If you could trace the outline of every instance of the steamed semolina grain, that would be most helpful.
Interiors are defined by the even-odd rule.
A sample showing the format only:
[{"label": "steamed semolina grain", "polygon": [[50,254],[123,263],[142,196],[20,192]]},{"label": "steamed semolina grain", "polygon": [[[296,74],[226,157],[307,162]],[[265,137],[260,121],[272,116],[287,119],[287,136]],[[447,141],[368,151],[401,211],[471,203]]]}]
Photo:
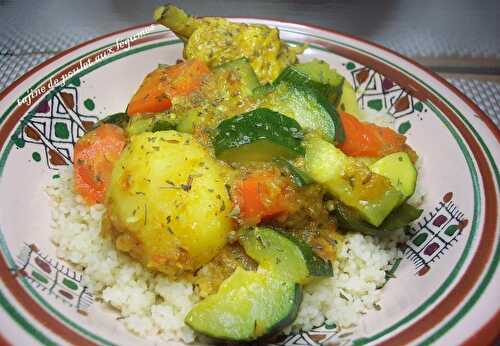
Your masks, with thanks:
[{"label": "steamed semolina grain", "polygon": [[[188,343],[194,342],[196,335],[184,322],[185,316],[198,299],[194,292],[192,284],[185,282],[175,282],[160,274],[154,274],[144,269],[141,265],[115,249],[111,241],[100,236],[100,225],[104,207],[100,205],[88,207],[79,196],[74,193],[72,187],[72,170],[61,171],[60,179],[55,180],[46,188],[52,202],[52,218],[53,240],[57,247],[57,255],[82,270],[84,281],[97,299],[112,306],[117,309],[126,328],[139,336],[157,336],[164,340],[177,341]],[[385,272],[399,255],[396,245],[403,235],[396,233],[389,239],[381,239],[350,232],[339,246],[336,260],[333,264],[334,276],[316,281],[304,287],[304,296],[297,319],[284,331],[288,333],[297,330],[308,330],[325,322],[335,324],[341,328],[350,327],[358,323],[363,314],[374,309],[380,298],[382,290],[376,289],[385,283]]]},{"label": "steamed semolina grain", "polygon": [[111,305],[119,311],[121,320],[128,329],[137,335],[144,336],[156,335],[165,340],[180,341],[189,343],[194,341],[194,332],[184,324],[184,317],[197,300],[191,284],[184,282],[173,282],[162,275],[150,273],[139,264],[115,250],[111,240],[99,236],[101,219],[104,209],[103,205],[86,206],[81,198],[72,191],[72,170],[62,171],[59,179],[53,181],[47,188],[47,192],[52,202],[52,240],[57,246],[57,256],[73,264],[83,272],[83,280],[97,299]]},{"label": "steamed semolina grain", "polygon": [[362,315],[373,309],[380,299],[382,290],[376,288],[384,285],[386,273],[396,258],[401,256],[397,247],[397,243],[402,240],[402,233],[396,233],[389,239],[382,240],[377,238],[356,233],[347,234],[333,265],[333,277],[319,280],[308,285],[304,289],[304,297],[297,318],[291,327],[292,330],[308,330],[325,322],[336,325],[341,328],[351,327],[357,324]]}]

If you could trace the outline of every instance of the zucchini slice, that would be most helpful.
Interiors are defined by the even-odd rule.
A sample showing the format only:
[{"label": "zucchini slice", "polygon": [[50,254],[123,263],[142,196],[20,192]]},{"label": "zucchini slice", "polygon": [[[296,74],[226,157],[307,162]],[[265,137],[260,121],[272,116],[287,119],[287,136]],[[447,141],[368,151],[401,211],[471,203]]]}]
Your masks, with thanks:
[{"label": "zucchini slice", "polygon": [[258,87],[253,90],[253,96],[257,98],[261,98],[268,94],[274,90],[274,86],[271,84],[269,82]]},{"label": "zucchini slice", "polygon": [[303,137],[303,132],[301,127],[296,121],[281,114],[267,109],[260,108],[241,115],[227,119],[221,122],[217,128],[216,135],[213,142],[216,156],[223,160],[232,162],[261,161],[271,160],[276,157],[280,157],[288,159],[296,157],[305,153],[301,141]]},{"label": "zucchini slice", "polygon": [[180,132],[192,134],[196,125],[201,123],[203,119],[201,115],[202,115],[201,111],[197,109],[190,109],[190,110],[185,113],[185,114],[180,120],[176,127],[176,130]]},{"label": "zucchini slice", "polygon": [[116,113],[107,116],[94,124],[93,129],[94,129],[104,124],[113,124],[123,128],[126,127],[129,121],[129,116],[125,113]]},{"label": "zucchini slice", "polygon": [[409,204],[404,203],[395,209],[388,215],[380,226],[375,227],[362,220],[358,212],[351,208],[341,203],[338,202],[334,213],[337,219],[339,227],[343,230],[348,231],[355,231],[370,235],[382,235],[389,231],[393,231],[405,226],[411,222],[419,218],[423,211],[423,209],[419,209]]},{"label": "zucchini slice", "polygon": [[[269,93],[261,96],[260,102],[262,107],[268,108],[281,113],[296,120],[305,130],[319,132],[323,137],[329,141],[334,141],[339,144],[344,141],[345,135],[339,116],[335,108],[324,94],[303,81],[301,78],[296,78],[294,83],[291,77],[287,77],[278,82]],[[298,73],[289,73],[298,76]]]},{"label": "zucchini slice", "polygon": [[343,111],[355,116],[360,119],[363,119],[364,115],[361,111],[358,104],[357,97],[356,93],[351,84],[347,82],[343,82],[342,91],[338,106],[339,112]]},{"label": "zucchini slice", "polygon": [[306,63],[292,65],[286,68],[280,75],[275,82],[286,81],[294,84],[307,86],[317,90],[327,97],[332,104],[337,104],[342,93],[342,89],[344,82],[344,77],[339,74],[334,70],[325,62],[321,60],[315,59],[314,60]]},{"label": "zucchini slice", "polygon": [[306,243],[286,233],[267,228],[254,228],[245,232],[240,238],[240,242],[249,256],[259,263],[259,267],[285,280],[302,284],[308,282],[311,277],[329,277],[333,276],[333,271],[331,262],[325,261],[314,253],[311,247]]},{"label": "zucchini slice", "polygon": [[289,161],[278,157],[275,161],[279,166],[289,174],[293,182],[299,187],[303,187],[313,182],[312,178],[306,174],[303,170],[297,167]]},{"label": "zucchini slice", "polygon": [[239,83],[240,88],[239,88],[244,95],[252,95],[253,90],[260,86],[258,79],[252,67],[246,58],[241,58],[236,60],[225,63],[214,68],[213,73],[227,73],[228,77],[227,80],[231,80],[231,83]]},{"label": "zucchini slice", "polygon": [[129,136],[136,135],[145,132],[154,132],[171,130],[175,129],[176,125],[174,120],[169,117],[169,115],[162,113],[153,115],[135,116],[131,117],[126,128],[126,131]]},{"label": "zucchini slice", "polygon": [[370,168],[373,172],[388,178],[393,186],[404,195],[405,199],[410,197],[415,191],[417,175],[417,171],[408,154],[404,152],[396,152],[380,159],[371,165]]},{"label": "zucchini slice", "polygon": [[217,293],[208,297],[195,305],[185,318],[185,323],[198,332],[217,339],[232,341],[252,341],[260,337],[273,334],[291,323],[295,320],[302,297],[302,290],[300,285],[296,283],[285,281],[268,273],[248,271],[238,267],[232,275],[222,283]]},{"label": "zucchini slice", "polygon": [[305,160],[305,170],[314,180],[321,184],[335,197],[345,204],[357,210],[362,218],[374,226],[379,226],[384,220],[401,202],[404,198],[403,194],[393,187],[389,179],[373,172],[362,162],[346,155],[332,144],[316,137],[310,137],[305,142],[306,151]]}]

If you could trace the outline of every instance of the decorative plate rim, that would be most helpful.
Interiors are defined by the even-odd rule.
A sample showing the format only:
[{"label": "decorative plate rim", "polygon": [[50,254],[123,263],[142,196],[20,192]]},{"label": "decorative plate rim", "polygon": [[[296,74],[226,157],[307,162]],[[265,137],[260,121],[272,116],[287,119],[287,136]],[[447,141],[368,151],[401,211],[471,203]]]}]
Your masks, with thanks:
[{"label": "decorative plate rim", "polygon": [[[305,29],[316,31],[323,31],[340,37],[344,37],[381,50],[386,53],[397,57],[431,77],[466,104],[486,126],[500,143],[500,131],[489,117],[473,102],[456,88],[444,79],[429,69],[410,59],[396,52],[377,44],[352,35],[310,24],[305,24],[268,18],[250,17],[228,17],[233,19],[244,20],[262,20],[267,21],[274,25],[282,24],[299,26]],[[482,177],[484,188],[487,192],[484,173],[489,173],[489,182],[495,192],[495,184],[492,173],[496,173],[497,183],[499,179],[494,159],[487,160],[484,156],[483,149],[488,157],[488,150],[480,135],[466,119],[457,117],[457,121],[450,120],[464,138],[474,155],[474,160],[477,164]],[[154,23],[145,23],[120,30],[100,36],[63,51],[33,68],[15,81],[0,93],[0,102],[6,97],[18,86],[24,81],[33,76],[44,67],[63,58],[70,53],[84,47],[110,37],[147,26]],[[491,341],[498,333],[495,327],[500,323],[500,310],[491,319],[483,324],[466,340],[464,344],[473,344],[480,341],[485,342]],[[2,138],[7,138],[7,134],[12,131],[12,127],[2,126],[0,130],[0,149],[2,149],[5,143]],[[382,344],[390,344],[396,340],[392,339],[412,327],[418,320],[383,341]],[[496,250],[492,247],[490,256],[486,256],[484,263],[489,263],[499,259],[492,252]],[[496,210],[495,217],[490,227],[494,227],[491,235],[495,234],[496,219],[498,210]],[[411,335],[410,341],[414,340],[430,330],[430,328],[417,336]],[[90,340],[78,335],[80,341],[93,344]],[[497,199],[493,191],[493,206],[497,206]],[[0,331],[0,343],[4,342]],[[471,143],[475,146],[477,150],[472,150]],[[485,209],[492,205],[488,205],[485,200]],[[479,159],[483,160],[483,166],[480,165]],[[329,49],[334,54],[343,55]],[[489,166],[488,161],[492,164],[492,171]],[[45,310],[41,309],[43,313],[48,314]],[[409,83],[399,83],[404,86]],[[85,52],[84,56],[92,53]],[[488,228],[485,222],[484,229]],[[3,265],[3,256],[0,260]],[[477,157],[478,152],[482,157]],[[19,122],[15,121],[14,126]],[[462,127],[462,132],[458,129]]]}]

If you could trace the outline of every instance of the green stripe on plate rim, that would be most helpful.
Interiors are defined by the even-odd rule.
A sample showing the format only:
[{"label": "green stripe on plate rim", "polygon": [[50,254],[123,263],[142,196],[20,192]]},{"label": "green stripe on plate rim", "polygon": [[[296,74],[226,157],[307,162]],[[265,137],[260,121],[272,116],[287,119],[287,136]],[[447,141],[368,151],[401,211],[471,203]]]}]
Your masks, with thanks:
[{"label": "green stripe on plate rim", "polygon": [[[422,341],[422,345],[428,345],[435,341],[455,325],[456,325],[461,318],[472,308],[479,299],[482,293],[491,281],[500,261],[500,246],[497,246],[493,255],[491,263],[478,287],[467,302],[463,304],[459,312],[456,314],[441,327],[424,340]],[[491,153],[482,139],[466,118],[463,119],[477,138],[483,148],[486,148],[485,152],[491,162],[497,183],[500,179],[498,169],[493,158]],[[456,112],[459,111],[450,103],[451,108]]]},{"label": "green stripe on plate rim", "polygon": [[[460,312],[447,321],[444,326],[423,341],[424,344],[430,344],[444,334],[458,322],[462,316],[470,310],[480,297],[480,294],[474,293],[468,301],[463,306]],[[461,115],[462,120],[463,120],[480,143],[489,159],[493,169],[497,182],[500,181],[500,176],[498,168],[492,155],[484,141],[472,125],[467,118],[463,117],[454,105],[447,101],[446,101],[451,108],[457,113]],[[491,264],[479,285],[476,292],[483,292],[492,279],[500,261],[500,247],[498,243]]]},{"label": "green stripe on plate rim", "polygon": [[[362,51],[366,54],[374,55],[370,53],[356,47],[351,46],[347,44],[319,36],[301,32],[296,32],[294,33],[298,33],[327,40],[333,42],[350,47],[351,48],[357,50]],[[106,64],[117,59],[134,53],[130,51],[127,51],[123,53],[116,56],[110,57],[110,58],[99,63],[99,66],[102,62],[102,64]],[[48,76],[53,75],[55,71],[56,72],[70,64],[72,62],[70,62],[64,65],[60,68],[54,71],[53,71],[48,75],[42,79],[41,79],[39,83],[35,84],[32,88],[35,87],[45,80]],[[81,76],[86,74],[94,70],[98,67],[98,63],[94,66],[93,66],[87,70],[81,72],[77,74],[77,76]],[[4,115],[0,121],[0,124],[5,119],[6,115],[15,105],[15,103],[13,103],[9,108],[4,114]],[[443,97],[438,93],[437,93],[425,83],[421,81],[419,79],[412,75],[413,78],[418,79],[422,84],[427,86],[428,88],[432,90],[439,96],[443,99]],[[104,46],[86,54],[82,56],[86,56],[94,52],[109,46],[112,44],[105,46]],[[2,248],[4,248],[4,253],[7,253],[10,257],[10,254],[4,243],[2,241]],[[376,58],[380,59],[385,61],[386,63],[396,67],[400,70],[402,70],[401,68],[379,57]],[[43,302],[45,306],[48,306],[50,310],[50,305],[46,303],[42,297],[37,297],[40,299],[36,299]],[[151,47],[155,45],[150,45],[152,46],[147,46],[140,50],[152,49],[157,47]],[[0,160],[0,169],[2,169],[3,171],[4,160]],[[173,41],[169,41],[169,44],[174,44],[180,42],[179,40],[175,40]],[[471,171],[471,175],[476,177],[477,180],[477,177],[476,172]],[[84,334],[86,334],[89,336],[93,336],[95,337],[92,333],[88,332]],[[455,111],[462,117],[460,118],[464,118],[462,114],[455,109]],[[156,34],[162,32],[162,31],[158,32],[151,33],[147,35]],[[285,31],[293,32],[294,31],[283,29],[280,30]],[[475,189],[475,199],[477,199],[477,192]],[[480,136],[475,131],[475,135],[480,138]],[[10,151],[12,144],[6,151]],[[68,321],[70,325],[74,324],[70,321]],[[484,148],[484,141],[483,143],[481,139],[481,142]],[[491,154],[488,155],[491,161]],[[0,233],[0,235],[3,239],[3,234]],[[448,123],[448,127],[451,131],[452,128],[450,128]],[[455,137],[457,138],[461,141],[460,137]],[[471,240],[471,236],[469,236],[469,240]],[[23,95],[27,94],[27,92],[26,91]],[[77,60],[78,59],[76,59],[72,61],[73,62]],[[321,47],[317,47],[317,48],[322,49]],[[452,132],[455,132],[454,128]],[[474,228],[473,231],[476,228],[472,227],[470,228]],[[497,176],[497,181],[498,179],[498,174]],[[165,30],[163,31],[168,31],[169,30]],[[76,326],[79,330],[78,326]],[[384,335],[388,333],[386,331],[386,333]],[[456,132],[455,135],[457,135]],[[8,143],[11,144],[11,142]],[[474,233],[476,232],[471,232]],[[438,298],[437,296],[436,299]]]},{"label": "green stripe on plate rim", "polygon": [[[497,185],[500,185],[500,179],[498,170],[493,157],[487,146],[482,138],[469,121],[456,107],[433,88],[420,78],[389,61],[370,52],[360,48],[335,40],[321,36],[303,32],[280,28],[280,31],[306,35],[332,42],[355,49],[380,60],[387,64],[396,68],[410,76],[424,85],[449,106],[460,118],[467,126],[479,143],[489,160],[495,174]],[[428,338],[423,342],[429,343],[435,340],[444,334],[450,329],[473,307],[490,282],[497,268],[500,261],[500,248],[498,245],[489,266],[480,283],[469,299],[455,315]],[[362,345],[384,336],[400,326],[400,321],[387,328],[383,331],[371,337],[354,340],[354,344]],[[476,209],[477,201],[479,200],[476,194],[477,190],[474,188],[474,197],[475,203],[473,222],[474,227],[470,226],[474,234],[477,228]],[[444,121],[445,117],[433,106],[431,106],[440,119]],[[323,51],[329,52],[328,50],[316,45],[310,45],[310,46]],[[470,246],[472,242],[470,235],[469,237],[466,246],[470,252]],[[462,266],[465,260],[460,257],[459,262]],[[435,295],[434,294],[424,304],[429,303],[429,305],[433,303],[428,301]],[[455,130],[453,129],[452,133],[455,137]],[[446,283],[450,277],[450,275],[445,282]],[[302,42],[294,42],[299,44]],[[446,126],[451,130],[450,126]],[[411,313],[406,317],[410,317]]]},{"label": "green stripe on plate rim", "polygon": [[[107,345],[115,345],[115,344],[102,338],[83,328],[63,315],[50,304],[42,297],[36,291],[25,278],[21,278],[20,280],[24,286],[37,301],[61,320],[80,332],[85,335],[97,341]],[[103,60],[80,72],[74,75],[77,77],[83,76],[118,59],[144,51],[180,43],[182,40],[173,40],[147,45],[122,52]],[[0,247],[6,258],[9,266],[15,268],[15,263],[7,246],[2,232],[0,227]],[[9,140],[0,160],[0,177],[1,177],[7,157],[11,150],[14,143]],[[58,71],[86,56],[109,46],[109,44],[72,60],[63,65]],[[17,315],[13,315],[11,312],[16,310],[8,309],[4,306],[6,310],[13,319],[20,323],[16,317],[21,315],[16,311]],[[59,91],[62,87],[57,87],[46,95],[50,97]],[[50,76],[54,73],[50,73],[39,81],[35,86],[39,85]],[[26,118],[29,119],[34,115],[35,111],[31,110]],[[15,107],[15,101],[4,115]],[[15,131],[17,133],[21,128],[21,121]],[[25,319],[20,325],[29,324]],[[40,332],[33,327],[34,330],[38,335]],[[3,301],[0,300],[0,305],[3,305]],[[2,118],[5,120],[6,116]]]},{"label": "green stripe on plate rim", "polygon": [[45,334],[41,332],[34,326],[24,319],[24,318],[9,301],[0,289],[0,304],[5,311],[30,335],[40,342],[45,345],[58,345],[54,341],[50,340]]}]

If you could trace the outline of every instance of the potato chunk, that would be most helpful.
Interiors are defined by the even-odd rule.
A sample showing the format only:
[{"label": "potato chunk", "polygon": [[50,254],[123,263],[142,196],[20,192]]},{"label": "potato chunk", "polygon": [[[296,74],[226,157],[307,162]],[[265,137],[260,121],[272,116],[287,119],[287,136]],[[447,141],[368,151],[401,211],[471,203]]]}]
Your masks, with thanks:
[{"label": "potato chunk", "polygon": [[126,252],[149,268],[174,276],[187,271],[193,271],[210,261],[226,243],[227,236],[232,228],[229,213],[231,209],[231,202],[225,184],[230,174],[230,170],[210,156],[209,152],[189,135],[171,131],[147,132],[133,136],[114,167],[106,201],[107,213],[117,249]]}]

